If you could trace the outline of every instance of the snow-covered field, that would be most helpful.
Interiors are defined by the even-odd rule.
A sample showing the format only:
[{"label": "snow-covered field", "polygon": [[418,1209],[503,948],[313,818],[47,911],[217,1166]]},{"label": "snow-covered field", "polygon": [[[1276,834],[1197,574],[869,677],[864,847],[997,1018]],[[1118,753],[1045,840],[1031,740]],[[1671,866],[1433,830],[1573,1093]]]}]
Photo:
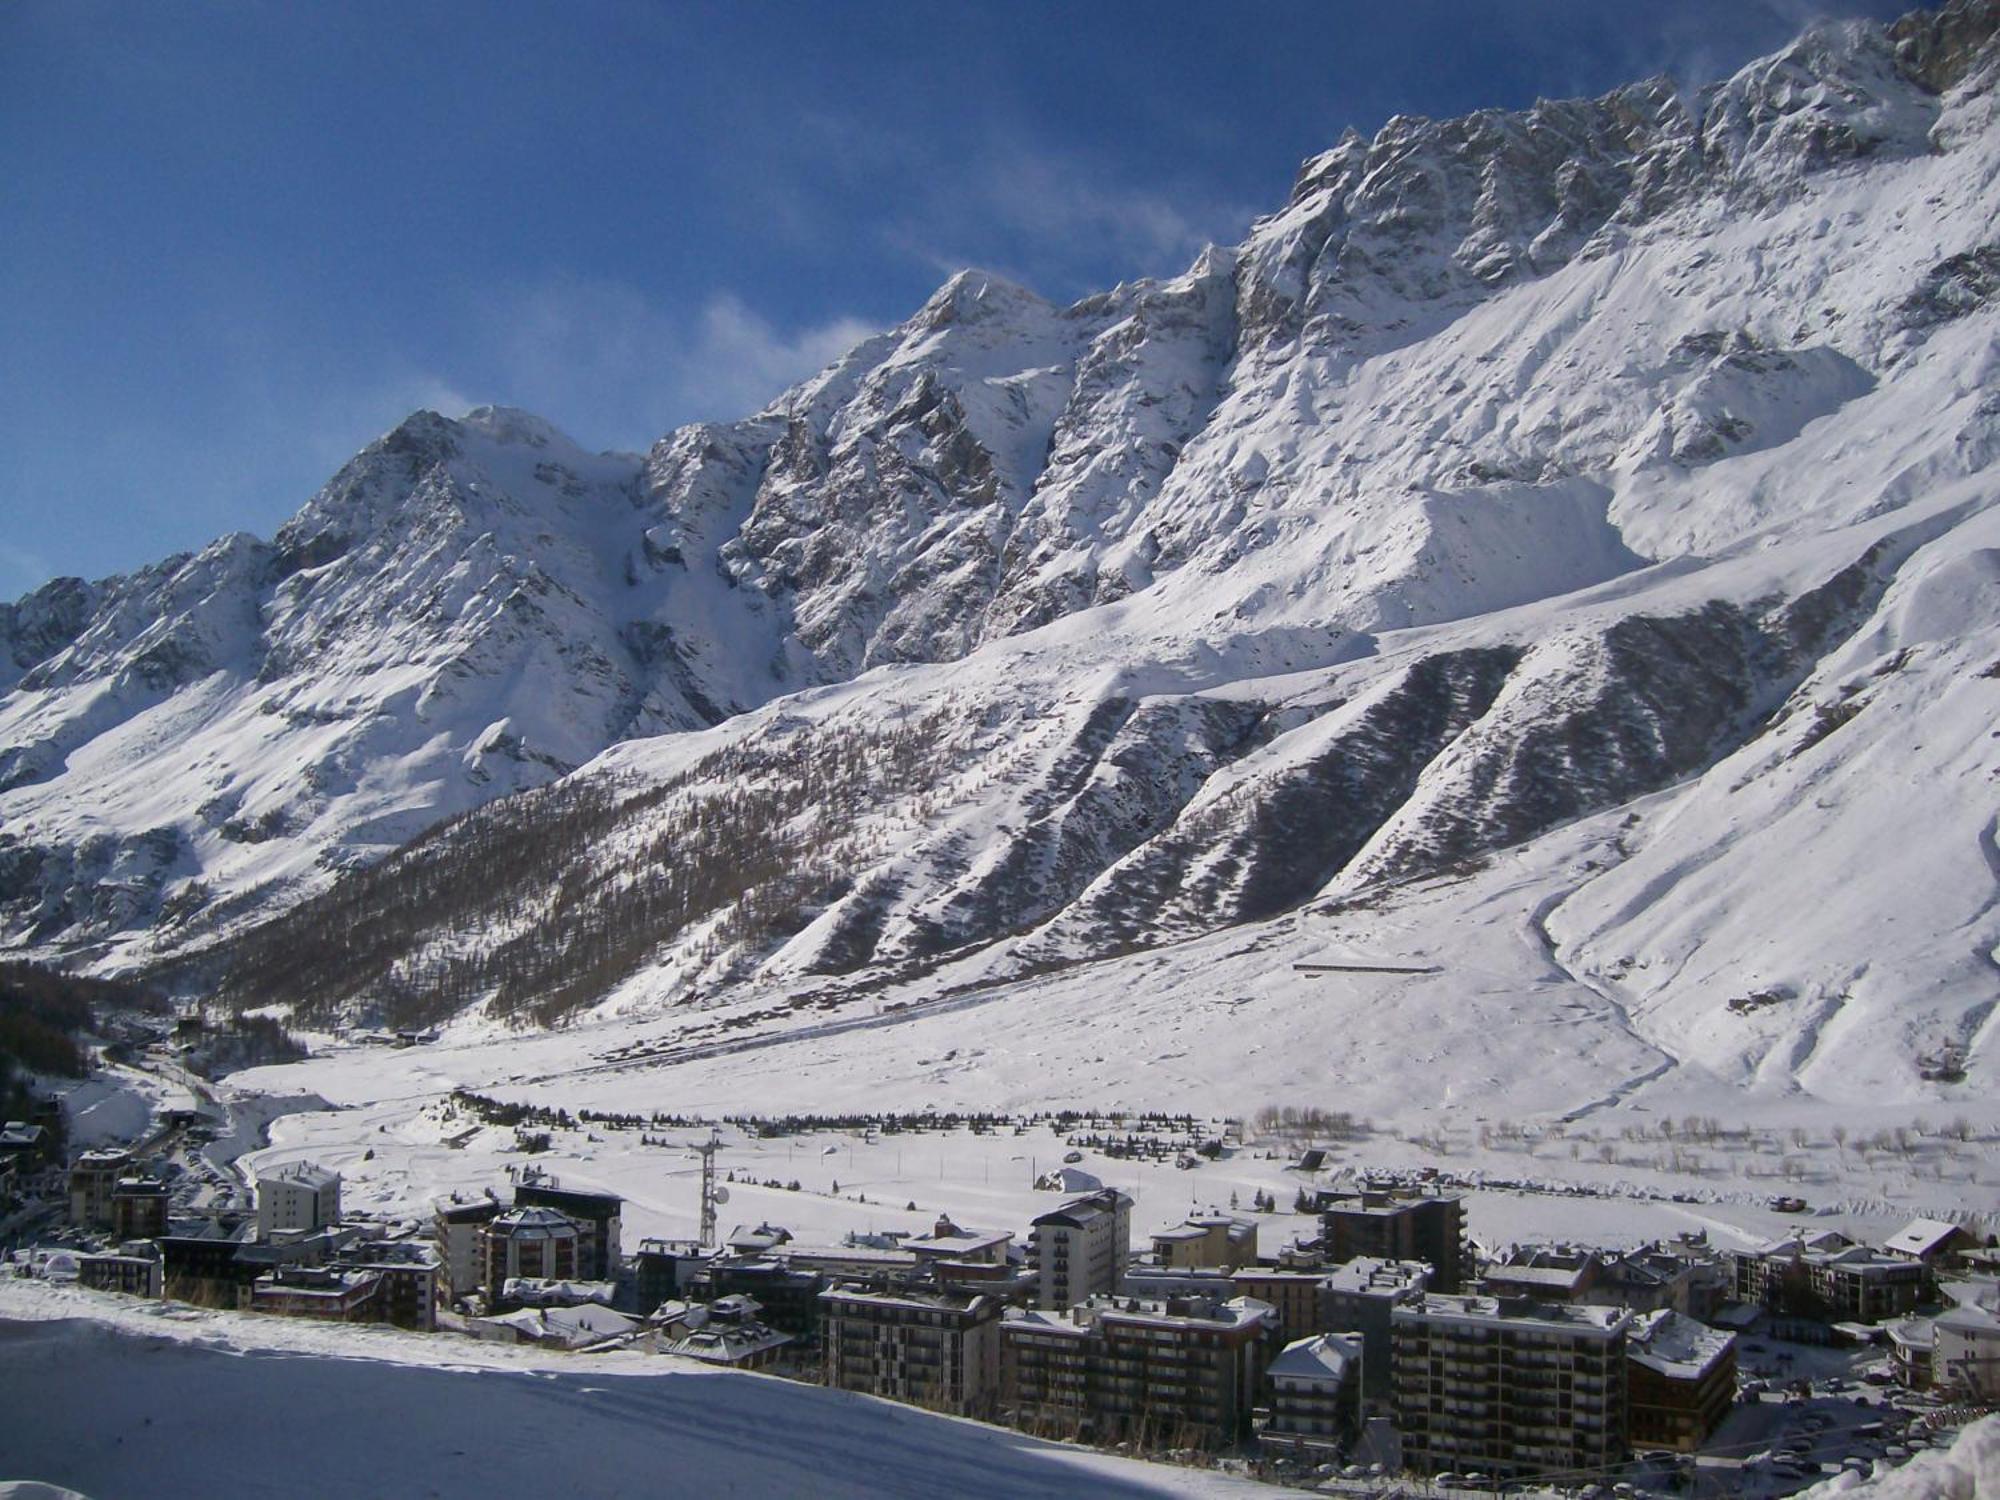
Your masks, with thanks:
[{"label": "snow-covered field", "polygon": [[530,1349],[400,1333],[386,1328],[321,1328],[284,1319],[154,1308],[116,1298],[0,1278],[0,1481],[29,1477],[79,1490],[96,1500],[230,1496],[483,1497],[502,1486],[559,1497],[968,1496],[1008,1497],[1084,1493],[1113,1497],[1272,1495],[1270,1488],[1210,1473],[1134,1462],[872,1399],[748,1374],[719,1373],[669,1356],[554,1357]]},{"label": "snow-covered field", "polygon": [[131,1141],[145,1135],[161,1111],[193,1107],[194,1098],[186,1087],[138,1068],[114,1065],[101,1068],[93,1078],[77,1083],[51,1079],[52,1091],[61,1096],[71,1147],[85,1148]]},{"label": "snow-covered field", "polygon": [[[1426,1059],[1427,1090],[1401,1100],[1313,1079],[1299,1059],[1315,1001],[1232,996],[1225,976],[1201,1034],[1149,1051],[1118,1025],[1132,1010],[1118,995],[1079,1014],[1033,992],[924,1019],[877,1018],[878,1024],[686,1061],[604,1069],[590,1060],[631,1033],[622,1022],[539,1037],[389,1050],[361,1046],[228,1079],[226,1090],[318,1095],[335,1108],[289,1114],[272,1123],[270,1147],[246,1158],[251,1168],[310,1158],[342,1172],[347,1205],[393,1217],[421,1214],[436,1197],[508,1190],[508,1172],[536,1164],[564,1181],[625,1195],[627,1236],[691,1236],[697,1221],[699,1127],[551,1127],[548,1151],[523,1155],[512,1128],[485,1125],[449,1101],[453,1088],[563,1111],[695,1117],[976,1110],[1023,1115],[1056,1109],[1191,1112],[1201,1136],[1225,1136],[1224,1112],[1247,1122],[1219,1160],[1186,1170],[1166,1161],[1111,1157],[1075,1139],[1107,1124],[892,1133],[802,1128],[768,1138],[724,1124],[718,1169],[734,1178],[725,1224],[773,1221],[810,1240],[854,1230],[924,1229],[943,1211],[961,1223],[1018,1232],[1056,1200],[1032,1184],[1074,1151],[1082,1168],[1136,1196],[1135,1233],[1170,1226],[1192,1209],[1245,1209],[1261,1190],[1287,1211],[1307,1178],[1287,1167],[1307,1138],[1258,1133],[1256,1115],[1274,1104],[1350,1111],[1359,1123],[1352,1138],[1332,1142],[1322,1185],[1341,1172],[1439,1170],[1472,1184],[1471,1230],[1485,1244],[1563,1238],[1614,1245],[1703,1230],[1724,1247],[1771,1238],[1799,1220],[1767,1206],[1776,1195],[1805,1197],[1818,1221],[1875,1239],[1918,1212],[2000,1227],[1994,1103],[1972,1099],[1923,1113],[1902,1105],[1834,1107],[1802,1095],[1653,1085],[1601,1106],[1553,1088],[1554,1067],[1522,1048],[1518,1093],[1541,1108],[1507,1112],[1503,1095],[1469,1088],[1473,1103],[1454,1102],[1456,1056]],[[1384,976],[1328,976],[1303,987],[1324,1007],[1365,1007],[1341,986]],[[1283,1213],[1262,1217],[1261,1249],[1270,1255],[1310,1221]],[[1302,1033],[1255,1041],[1258,1008],[1294,1016]],[[1180,1047],[1218,1082],[1172,1077]],[[1278,1084],[1262,1085],[1265,1053]]]}]

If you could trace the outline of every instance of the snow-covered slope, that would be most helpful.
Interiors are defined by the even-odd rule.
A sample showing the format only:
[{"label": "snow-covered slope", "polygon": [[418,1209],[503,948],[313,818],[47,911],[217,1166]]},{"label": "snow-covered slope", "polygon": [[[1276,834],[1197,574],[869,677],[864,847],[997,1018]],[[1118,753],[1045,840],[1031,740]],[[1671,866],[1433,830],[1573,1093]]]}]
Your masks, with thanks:
[{"label": "snow-covered slope", "polygon": [[[664,1356],[617,1353],[563,1359],[529,1348],[387,1330],[151,1306],[9,1280],[0,1290],[0,1388],[12,1402],[35,1400],[45,1416],[8,1432],[8,1473],[37,1475],[95,1496],[205,1497],[226,1489],[247,1499],[300,1494],[412,1494],[466,1500],[489,1494],[495,1472],[530,1473],[554,1495],[689,1497],[741,1494],[853,1497],[1006,1496],[1084,1492],[1125,1500],[1296,1494],[1225,1474],[1114,1457],[896,1403]],[[301,1449],[301,1414],[335,1412],[366,1431]]]},{"label": "snow-covered slope", "polygon": [[682,474],[686,449],[724,468],[727,439],[685,433],[652,458],[586,455],[535,417],[484,408],[456,422],[421,412],[356,457],[268,544],[244,535],[99,586],[58,579],[0,616],[14,665],[0,718],[0,860],[8,925],[17,940],[70,947],[150,930],[196,934],[236,904],[278,903],[401,844],[440,818],[563,774],[625,736],[699,727],[788,685],[747,637],[755,617],[739,609],[721,626],[700,589],[671,589],[658,578],[657,530],[709,476]]},{"label": "snow-covered slope", "polygon": [[[1874,1095],[1961,1087],[1917,1072],[1949,1044],[1990,1077],[1996,953],[1994,518],[2000,295],[2000,7],[1962,0],[1891,26],[1828,25],[1694,97],[1656,79],[1594,99],[1438,122],[1403,117],[1306,162],[1287,205],[1185,273],[1057,307],[986,273],[957,275],[915,315],[744,422],[675,432],[644,458],[587,457],[522,413],[416,418],[358,458],[268,546],[242,537],[126,580],[53,584],[0,616],[0,658],[23,669],[0,720],[0,908],[16,941],[130,964],[171,956],[179,980],[335,1013],[552,1019],[760,1000],[733,1025],[1045,974],[1082,1012],[1128,952],[1317,909],[1420,945],[1398,911],[1453,930],[1454,960],[1547,977],[1614,1024],[1638,1074],[1686,1063],[1731,1081]],[[1520,849],[1535,875],[1455,902],[1434,886]],[[1425,1025],[1489,1024],[1423,984]],[[1551,835],[1608,816],[1618,825],[1584,855]],[[430,821],[481,809],[382,860]]]}]

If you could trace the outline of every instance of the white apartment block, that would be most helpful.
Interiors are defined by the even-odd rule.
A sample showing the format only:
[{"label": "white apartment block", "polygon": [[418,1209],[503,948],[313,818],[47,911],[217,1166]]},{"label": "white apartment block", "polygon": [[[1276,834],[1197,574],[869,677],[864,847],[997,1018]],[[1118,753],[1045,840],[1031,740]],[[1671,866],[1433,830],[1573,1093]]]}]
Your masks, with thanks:
[{"label": "white apartment block", "polygon": [[1037,1268],[1037,1306],[1063,1311],[1095,1295],[1121,1291],[1125,1268],[1130,1256],[1130,1216],[1134,1200],[1113,1188],[1105,1188],[1068,1202],[1032,1221],[1029,1250]]},{"label": "white apartment block", "polygon": [[299,1163],[259,1175],[256,1185],[259,1238],[268,1241],[277,1233],[289,1231],[311,1231],[338,1223],[340,1216],[340,1177],[336,1172],[307,1163]]}]

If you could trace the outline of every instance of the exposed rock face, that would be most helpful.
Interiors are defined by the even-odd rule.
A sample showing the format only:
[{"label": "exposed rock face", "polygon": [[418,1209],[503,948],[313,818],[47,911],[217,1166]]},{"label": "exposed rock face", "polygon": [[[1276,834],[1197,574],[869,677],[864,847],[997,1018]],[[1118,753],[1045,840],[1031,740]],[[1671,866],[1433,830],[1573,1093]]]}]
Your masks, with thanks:
[{"label": "exposed rock face", "polygon": [[[418,414],[352,460],[269,544],[240,536],[120,579],[55,582],[0,612],[0,916],[12,943],[130,963],[220,948],[200,971],[246,989],[281,982],[290,945],[334,939],[410,1015],[483,1004],[538,1018],[768,983],[880,986],[990,948],[1006,973],[1064,964],[1436,878],[1595,813],[1710,781],[1806,723],[1799,761],[1871,743],[1862,710],[1881,690],[1828,699],[1828,663],[1901,637],[1897,601],[1982,533],[2000,441],[1996,348],[1996,6],[1964,0],[1888,27],[1826,26],[1695,96],[1656,78],[1602,96],[1439,122],[1403,117],[1307,161],[1285,206],[1174,279],[1133,283],[1061,308],[985,272],[958,274],[915,314],[744,421],[682,428],[642,456],[588,455],[526,413]],[[1995,624],[1991,599],[1963,579],[1921,595],[1967,641]],[[300,977],[293,998],[330,1014],[357,1001],[353,978]],[[1678,877],[1676,865],[1592,929],[1609,934]],[[1915,647],[1896,680],[1957,669]]]}]

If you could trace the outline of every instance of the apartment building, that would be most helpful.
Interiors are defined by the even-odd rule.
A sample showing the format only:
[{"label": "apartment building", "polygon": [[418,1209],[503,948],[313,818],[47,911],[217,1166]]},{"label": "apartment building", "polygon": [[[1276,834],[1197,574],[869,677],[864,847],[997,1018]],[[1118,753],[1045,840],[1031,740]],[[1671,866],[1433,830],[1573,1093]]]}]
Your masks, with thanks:
[{"label": "apartment building", "polygon": [[81,1255],[77,1257],[78,1284],[88,1288],[118,1292],[135,1296],[157,1298],[163,1295],[164,1287],[162,1258],[156,1246],[149,1243],[136,1242],[122,1246],[117,1252]]},{"label": "apartment building", "polygon": [[1238,1267],[1229,1277],[1234,1294],[1249,1297],[1268,1304],[1274,1309],[1278,1339],[1281,1347],[1335,1328],[1322,1320],[1325,1273],[1262,1267]]},{"label": "apartment building", "polygon": [[508,1280],[522,1277],[572,1281],[578,1277],[578,1247],[584,1233],[577,1224],[559,1211],[544,1207],[518,1207],[496,1216],[480,1232],[481,1283],[489,1298],[496,1296]]},{"label": "apartment building", "polygon": [[1116,1189],[1104,1188],[1071,1200],[1032,1221],[1028,1252],[1036,1268],[1036,1304],[1041,1308],[1062,1310],[1096,1295],[1119,1292],[1130,1253],[1130,1215],[1134,1200]]},{"label": "apartment building", "polygon": [[1697,1319],[1707,1319],[1728,1299],[1733,1273],[1723,1257],[1698,1236],[1684,1236],[1678,1240],[1645,1244],[1631,1249],[1601,1252],[1601,1273],[1577,1300],[1605,1305],[1620,1305],[1638,1313],[1669,1309]]},{"label": "apartment building", "polygon": [[113,1187],[110,1198],[111,1232],[119,1240],[152,1240],[166,1233],[168,1225],[169,1193],[165,1182],[148,1177],[121,1177]]},{"label": "apartment building", "polygon": [[1277,1340],[1275,1310],[1251,1298],[1145,1300],[1100,1294],[1062,1313],[1048,1310],[1014,1313],[1002,1325],[1004,1402],[1018,1424],[1033,1430],[1106,1442],[1122,1438],[1144,1447],[1219,1446],[1244,1438]]},{"label": "apartment building", "polygon": [[1251,1221],[1215,1214],[1191,1217],[1179,1225],[1152,1234],[1152,1259],[1161,1267],[1169,1270],[1192,1269],[1233,1269],[1255,1262],[1257,1247],[1257,1226]]},{"label": "apartment building", "polygon": [[823,1308],[819,1298],[828,1283],[825,1275],[815,1269],[795,1265],[771,1255],[722,1255],[703,1260],[687,1279],[681,1293],[692,1300],[712,1302],[733,1297],[749,1298],[761,1305],[763,1321],[798,1342],[802,1348],[817,1347],[821,1340]]},{"label": "apartment building", "polygon": [[70,1217],[74,1224],[86,1228],[108,1230],[112,1227],[112,1197],[119,1179],[129,1174],[132,1163],[130,1152],[116,1149],[96,1149],[83,1152],[72,1164],[69,1175]]},{"label": "apartment building", "polygon": [[1360,1428],[1360,1378],[1363,1353],[1359,1336],[1324,1334],[1288,1343],[1267,1368],[1268,1404],[1258,1434],[1259,1445],[1268,1451],[1334,1457]]},{"label": "apartment building", "polygon": [[335,1263],[342,1269],[366,1272],[380,1279],[379,1320],[404,1328],[428,1332],[436,1329],[436,1307],[442,1259],[431,1244],[413,1240],[368,1240],[355,1243],[340,1252]]},{"label": "apartment building", "polygon": [[1912,1220],[1883,1243],[1882,1249],[1889,1257],[1920,1262],[1934,1270],[1953,1263],[1968,1251],[1978,1249],[1981,1243],[1978,1237],[1961,1226],[1949,1222],[1920,1217]]},{"label": "apartment building", "polygon": [[590,1280],[616,1280],[622,1266],[622,1197],[616,1194],[563,1189],[553,1179],[522,1181],[516,1188],[513,1206],[554,1209],[578,1226],[577,1277]]},{"label": "apartment building", "polygon": [[1420,1473],[1477,1471],[1496,1477],[1561,1482],[1595,1476],[1628,1457],[1626,1343],[1633,1315],[1622,1309],[1462,1295],[1428,1294],[1392,1310],[1392,1386],[1405,1464]]},{"label": "apartment building", "polygon": [[1604,1259],[1596,1249],[1559,1244],[1516,1246],[1486,1265],[1479,1276],[1478,1291],[1493,1297],[1526,1297],[1539,1300],[1573,1302],[1597,1300],[1587,1295],[1601,1283]]},{"label": "apartment building", "polygon": [[249,1306],[254,1312],[338,1322],[381,1322],[382,1277],[371,1271],[318,1267],[282,1266],[259,1276],[251,1288]]},{"label": "apartment building", "polygon": [[1420,1261],[1359,1257],[1323,1275],[1319,1283],[1319,1325],[1323,1330],[1358,1333],[1362,1341],[1361,1388],[1364,1399],[1371,1403],[1388,1401],[1391,1393],[1392,1330],[1391,1315],[1394,1308],[1420,1299],[1429,1286],[1430,1266]]},{"label": "apartment building", "polygon": [[312,1231],[339,1222],[341,1177],[336,1172],[307,1163],[295,1163],[258,1176],[256,1183],[258,1234],[266,1242],[283,1231]]},{"label": "apartment building", "polygon": [[993,1412],[1000,1389],[1000,1319],[1004,1303],[995,1297],[938,1292],[886,1292],[845,1285],[826,1289],[820,1295],[827,1385],[888,1398],[955,1415],[983,1417]]},{"label": "apartment building", "polygon": [[1933,1319],[1933,1374],[1936,1387],[1954,1397],[1990,1403],[2000,1396],[2000,1297],[1988,1289],[1977,1296],[1959,1303]]},{"label": "apartment building", "polygon": [[1708,1327],[1669,1309],[1636,1316],[1628,1336],[1628,1418],[1631,1443],[1643,1448],[1668,1448],[1694,1453],[1728,1415],[1736,1396],[1735,1335]]},{"label": "apartment building", "polygon": [[483,1271],[481,1243],[484,1230],[503,1212],[499,1201],[482,1197],[465,1203],[440,1202],[435,1207],[433,1237],[442,1261],[441,1271],[446,1297],[452,1299],[470,1296],[481,1288]]},{"label": "apartment building", "polygon": [[1872,1250],[1832,1230],[1808,1235],[1803,1231],[1752,1250],[1732,1253],[1736,1300],[1766,1307],[1781,1316],[1826,1323],[1847,1321],[1873,1324],[1910,1313],[1929,1294],[1933,1273],[1919,1260],[1900,1258]]},{"label": "apartment building", "polygon": [[1431,1269],[1430,1288],[1441,1293],[1457,1293],[1469,1268],[1462,1198],[1457,1196],[1425,1194],[1403,1189],[1366,1188],[1352,1191],[1322,1191],[1316,1200],[1321,1220],[1320,1246],[1328,1264],[1337,1265],[1362,1257],[1424,1261]]}]

